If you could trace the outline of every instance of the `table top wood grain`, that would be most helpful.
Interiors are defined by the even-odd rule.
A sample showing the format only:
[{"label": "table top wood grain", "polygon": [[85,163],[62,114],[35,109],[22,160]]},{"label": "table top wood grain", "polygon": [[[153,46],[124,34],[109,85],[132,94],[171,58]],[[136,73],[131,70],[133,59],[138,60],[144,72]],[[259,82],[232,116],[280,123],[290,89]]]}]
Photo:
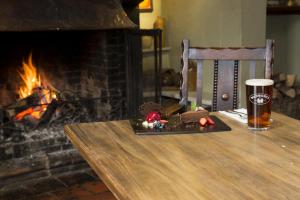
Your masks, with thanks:
[{"label": "table top wood grain", "polygon": [[248,130],[246,125],[230,119],[219,113],[214,113],[232,128],[233,131],[201,134],[175,135],[162,135],[147,136],[135,135],[127,120],[76,124],[66,126],[65,131],[68,137],[95,171],[119,200],[165,200],[224,199],[228,200],[243,199],[257,199],[261,200],[268,199],[300,199],[300,121],[275,113],[271,113],[274,120],[271,130],[255,133]]}]

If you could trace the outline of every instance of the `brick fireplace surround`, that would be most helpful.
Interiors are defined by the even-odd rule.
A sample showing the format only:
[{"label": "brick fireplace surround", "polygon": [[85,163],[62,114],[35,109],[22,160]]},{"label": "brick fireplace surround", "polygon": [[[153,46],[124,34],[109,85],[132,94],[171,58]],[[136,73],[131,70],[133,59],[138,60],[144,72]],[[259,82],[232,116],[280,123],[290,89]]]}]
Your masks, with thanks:
[{"label": "brick fireplace surround", "polygon": [[[84,100],[81,104],[88,113],[88,121],[100,121],[116,119],[123,119],[129,117],[133,102],[137,100],[129,98],[133,94],[130,81],[135,77],[133,65],[141,63],[138,52],[131,51],[128,43],[138,43],[134,51],[139,51],[140,44],[138,38],[130,37],[126,28],[106,28],[102,30],[100,26],[98,30],[76,30],[56,31],[50,30],[34,31],[6,31],[0,32],[0,40],[1,44],[0,51],[0,90],[5,89],[6,99],[0,99],[0,109],[14,99],[14,89],[20,82],[17,73],[18,68],[29,53],[32,53],[34,63],[41,72],[47,73],[47,77],[58,91],[71,91]],[[41,193],[59,186],[69,184],[70,177],[84,177],[88,179],[96,176],[63,133],[63,126],[48,126],[33,130],[17,132],[4,130],[0,125],[0,199],[14,199],[23,198],[34,194]],[[138,12],[135,7],[140,1],[122,0],[128,15],[134,22],[138,24]],[[131,59],[131,55],[137,55],[135,59]],[[79,183],[76,179],[73,183]],[[32,3],[39,2],[32,0]],[[87,2],[96,2],[90,0]]]}]

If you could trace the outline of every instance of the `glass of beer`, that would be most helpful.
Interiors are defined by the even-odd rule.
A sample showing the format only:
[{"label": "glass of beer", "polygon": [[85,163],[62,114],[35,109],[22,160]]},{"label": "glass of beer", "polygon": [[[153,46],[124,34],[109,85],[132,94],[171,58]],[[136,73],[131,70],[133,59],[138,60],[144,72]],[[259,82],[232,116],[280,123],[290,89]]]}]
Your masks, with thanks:
[{"label": "glass of beer", "polygon": [[245,81],[246,87],[247,108],[248,120],[248,128],[251,130],[258,131],[265,130],[269,129],[271,123],[270,120],[271,114],[272,94],[272,90],[274,82],[273,80],[269,79],[250,79]]}]

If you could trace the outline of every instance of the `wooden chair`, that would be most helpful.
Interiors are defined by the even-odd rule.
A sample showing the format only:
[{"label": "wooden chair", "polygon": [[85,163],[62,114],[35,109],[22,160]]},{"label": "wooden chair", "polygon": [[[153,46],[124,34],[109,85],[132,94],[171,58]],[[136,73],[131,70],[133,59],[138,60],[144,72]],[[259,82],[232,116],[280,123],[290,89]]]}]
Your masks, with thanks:
[{"label": "wooden chair", "polygon": [[274,41],[267,39],[265,47],[255,48],[210,48],[190,47],[189,40],[182,40],[182,79],[180,91],[181,95],[180,105],[188,106],[188,66],[189,60],[193,60],[197,62],[196,100],[196,104],[200,106],[202,103],[202,92],[203,60],[214,60],[214,69],[213,90],[212,111],[235,109],[238,107],[238,78],[239,61],[250,61],[250,78],[255,78],[256,61],[265,61],[265,78],[272,78],[273,59],[274,51]]}]

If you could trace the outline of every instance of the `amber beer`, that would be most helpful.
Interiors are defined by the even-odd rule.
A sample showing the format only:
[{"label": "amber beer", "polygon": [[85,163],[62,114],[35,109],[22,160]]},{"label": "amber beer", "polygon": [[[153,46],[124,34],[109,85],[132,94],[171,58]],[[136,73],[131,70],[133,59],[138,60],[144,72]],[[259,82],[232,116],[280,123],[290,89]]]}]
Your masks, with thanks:
[{"label": "amber beer", "polygon": [[246,89],[247,105],[248,121],[248,125],[249,129],[254,130],[267,130],[270,126],[271,109],[272,99],[272,90],[274,81],[270,79],[251,79],[246,81]]}]

